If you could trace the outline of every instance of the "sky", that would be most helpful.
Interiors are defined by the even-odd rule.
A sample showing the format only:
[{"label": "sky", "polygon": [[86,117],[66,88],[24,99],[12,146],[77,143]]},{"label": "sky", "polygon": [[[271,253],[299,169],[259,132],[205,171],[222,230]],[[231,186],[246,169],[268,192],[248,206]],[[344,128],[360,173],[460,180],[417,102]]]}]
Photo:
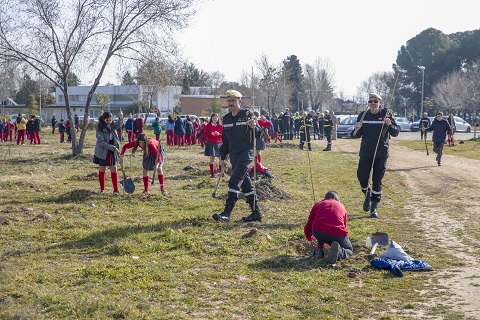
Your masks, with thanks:
[{"label": "sky", "polygon": [[243,72],[250,74],[253,66],[256,71],[255,62],[259,60],[262,54],[266,56],[271,64],[280,64],[287,56],[296,55],[302,65],[314,63],[317,58],[328,59],[335,74],[335,90],[337,95],[341,90],[346,98],[357,94],[357,86],[375,72],[390,71],[400,47],[423,30],[433,27],[447,34],[463,31],[480,29],[480,22],[478,15],[480,8],[480,2],[475,0],[405,0],[401,1],[375,0],[345,0],[341,1],[303,0],[292,1],[288,0],[202,0],[194,17],[190,22],[190,27],[178,33],[177,38],[185,56],[200,69],[209,72],[219,71],[225,75],[227,81],[239,81]]}]

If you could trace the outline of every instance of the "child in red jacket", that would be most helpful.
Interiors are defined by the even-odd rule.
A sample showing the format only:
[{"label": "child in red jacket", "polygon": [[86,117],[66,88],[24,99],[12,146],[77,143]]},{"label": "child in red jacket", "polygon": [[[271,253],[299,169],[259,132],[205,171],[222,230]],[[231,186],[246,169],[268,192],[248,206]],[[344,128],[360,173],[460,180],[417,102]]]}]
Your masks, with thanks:
[{"label": "child in red jacket", "polygon": [[143,175],[144,193],[149,193],[149,181],[148,172],[156,169],[157,167],[158,180],[160,184],[160,188],[163,195],[166,195],[167,193],[164,187],[164,175],[162,167],[166,159],[164,154],[162,154],[162,147],[159,141],[155,139],[149,138],[143,133],[141,133],[137,136],[136,140],[123,145],[121,153],[121,161],[123,161],[123,157],[127,149],[133,148],[131,153],[135,153],[135,152],[139,146],[143,151]]},{"label": "child in red jacket", "polygon": [[337,260],[346,258],[352,255],[353,251],[353,247],[348,237],[348,230],[347,225],[348,217],[346,209],[340,202],[338,193],[334,191],[328,191],[324,199],[316,203],[311,210],[308,220],[304,228],[304,233],[307,240],[312,241],[316,239],[318,242],[318,248],[311,254],[314,256],[324,257],[324,243],[329,244],[331,248],[327,258],[327,264],[331,265],[335,264]]}]

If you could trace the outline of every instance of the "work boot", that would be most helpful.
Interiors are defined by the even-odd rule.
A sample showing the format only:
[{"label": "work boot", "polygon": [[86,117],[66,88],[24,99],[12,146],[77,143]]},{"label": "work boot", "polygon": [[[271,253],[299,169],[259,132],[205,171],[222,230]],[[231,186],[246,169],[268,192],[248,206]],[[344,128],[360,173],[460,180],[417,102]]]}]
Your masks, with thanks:
[{"label": "work boot", "polygon": [[331,144],[328,144],[326,148],[322,150],[325,151],[331,151]]},{"label": "work boot", "polygon": [[308,150],[311,151],[312,151],[311,144],[309,143],[307,143],[308,146]]},{"label": "work boot", "polygon": [[230,215],[234,207],[234,204],[228,203],[226,203],[224,211],[220,214],[213,214],[212,218],[216,221],[225,222],[229,222],[230,218]]},{"label": "work boot", "polygon": [[363,209],[366,213],[367,212],[369,211],[371,207],[370,190],[371,189],[367,189],[366,195],[365,198],[363,205]]},{"label": "work boot", "polygon": [[303,150],[303,146],[302,142],[299,146],[299,149],[302,150]]},{"label": "work boot", "polygon": [[371,201],[370,212],[370,217],[373,218],[378,218],[377,208],[378,202],[376,201]]},{"label": "work boot", "polygon": [[253,197],[248,199],[247,198],[247,203],[248,203],[252,211],[252,213],[248,216],[246,216],[242,217],[242,221],[245,222],[251,222],[256,221],[261,222],[262,220],[262,215],[259,209],[258,205],[258,201],[254,201],[256,202],[254,204]]}]

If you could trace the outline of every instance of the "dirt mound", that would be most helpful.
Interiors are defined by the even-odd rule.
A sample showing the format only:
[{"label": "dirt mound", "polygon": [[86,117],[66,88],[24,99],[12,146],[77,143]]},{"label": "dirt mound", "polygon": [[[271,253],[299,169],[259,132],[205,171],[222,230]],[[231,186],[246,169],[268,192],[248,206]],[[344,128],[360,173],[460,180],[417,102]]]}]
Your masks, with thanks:
[{"label": "dirt mound", "polygon": [[[277,200],[287,200],[292,198],[287,192],[273,185],[272,181],[269,179],[264,179],[257,182],[256,187],[256,193],[257,199],[261,201],[264,200],[269,200],[273,201]],[[217,197],[226,200],[227,194]],[[243,199],[244,195],[240,193],[239,199]]]},{"label": "dirt mound", "polygon": [[70,180],[73,181],[86,181],[97,180],[98,178],[98,172],[93,172],[86,175],[77,175],[70,177]]},{"label": "dirt mound", "polygon": [[317,244],[316,241],[309,242],[304,238],[300,238],[302,239],[293,239],[286,242],[284,246],[286,250],[290,249],[294,249],[298,256],[308,256],[317,248]]}]

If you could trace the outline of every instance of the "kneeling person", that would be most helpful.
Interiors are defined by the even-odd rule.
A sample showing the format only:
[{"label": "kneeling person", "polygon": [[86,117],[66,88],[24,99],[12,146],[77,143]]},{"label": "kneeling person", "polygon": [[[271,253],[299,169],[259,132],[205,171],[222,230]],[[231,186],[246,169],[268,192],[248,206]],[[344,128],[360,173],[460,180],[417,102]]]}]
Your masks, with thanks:
[{"label": "kneeling person", "polygon": [[340,201],[338,193],[334,191],[328,191],[324,199],[316,203],[312,208],[306,224],[304,227],[304,232],[306,239],[312,242],[315,238],[318,242],[318,248],[311,254],[314,256],[324,257],[324,247],[325,243],[329,244],[331,248],[327,258],[327,264],[335,264],[337,260],[346,258],[352,255],[353,251],[353,247],[348,237],[348,230],[347,225],[348,217],[346,209]]}]

